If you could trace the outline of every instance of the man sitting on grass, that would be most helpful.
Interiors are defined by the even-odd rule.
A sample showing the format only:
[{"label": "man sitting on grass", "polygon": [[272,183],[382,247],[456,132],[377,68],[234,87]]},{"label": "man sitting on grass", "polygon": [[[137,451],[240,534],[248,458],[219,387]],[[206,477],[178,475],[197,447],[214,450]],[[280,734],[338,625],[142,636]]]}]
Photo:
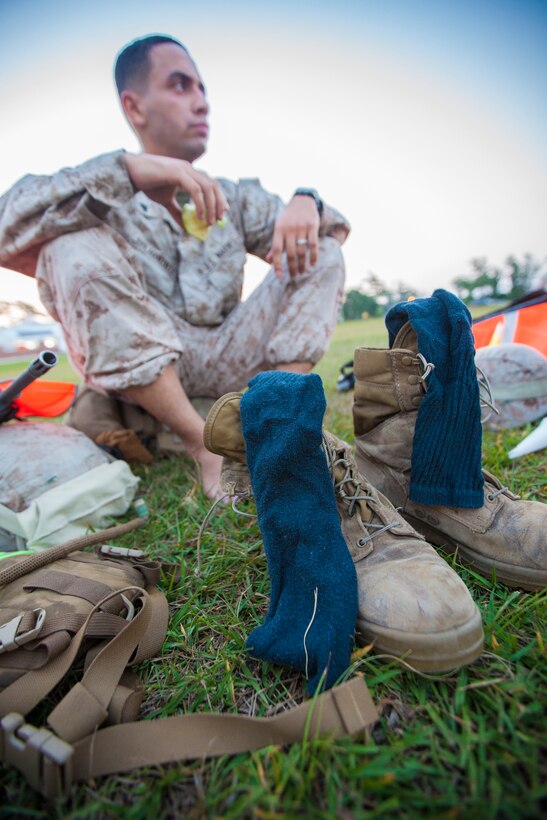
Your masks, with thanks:
[{"label": "man sitting on grass", "polygon": [[[241,389],[255,372],[271,369],[308,373],[326,350],[338,316],[344,281],[344,267],[340,247],[350,230],[344,217],[324,204],[312,189],[297,189],[288,206],[260,186],[258,180],[215,180],[192,165],[206,150],[209,129],[206,91],[195,64],[183,44],[167,36],[147,36],[128,44],[116,58],[115,79],[124,114],[140,141],[142,153],[113,152],[49,176],[26,176],[0,199],[0,263],[37,278],[40,296],[47,309],[63,326],[72,362],[92,390],[135,403],[178,436],[187,454],[197,461],[206,494],[218,497],[221,458],[203,448],[203,421],[190,402],[193,397],[217,397],[229,391]],[[274,267],[248,301],[240,302],[246,253],[256,254]],[[182,208],[193,202],[198,220],[205,220],[206,238],[181,224]]]}]

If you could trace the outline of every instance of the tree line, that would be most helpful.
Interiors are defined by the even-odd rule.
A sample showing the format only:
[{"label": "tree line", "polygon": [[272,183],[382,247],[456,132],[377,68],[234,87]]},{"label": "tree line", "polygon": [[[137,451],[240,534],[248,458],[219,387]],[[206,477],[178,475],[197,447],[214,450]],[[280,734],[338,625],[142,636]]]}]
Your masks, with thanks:
[{"label": "tree line", "polygon": [[[545,279],[546,261],[537,261],[531,253],[525,253],[521,260],[514,255],[509,255],[501,267],[491,265],[485,257],[473,258],[470,262],[471,271],[469,275],[454,278],[451,283],[458,296],[466,303],[504,301],[521,297],[531,290],[543,271]],[[401,281],[390,287],[374,273],[368,273],[359,286],[346,292],[341,314],[344,320],[365,318],[384,315],[393,305],[410,298],[427,295]]]}]

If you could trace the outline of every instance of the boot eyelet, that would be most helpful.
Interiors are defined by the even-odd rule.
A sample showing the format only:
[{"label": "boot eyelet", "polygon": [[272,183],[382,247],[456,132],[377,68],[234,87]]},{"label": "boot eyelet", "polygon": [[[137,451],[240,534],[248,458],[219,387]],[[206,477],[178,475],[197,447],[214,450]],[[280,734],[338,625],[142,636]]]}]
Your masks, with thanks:
[{"label": "boot eyelet", "polygon": [[494,500],[493,494],[489,493],[486,495],[487,500],[491,502]]},{"label": "boot eyelet", "polygon": [[361,547],[365,545],[367,543],[365,539],[363,538],[359,538],[357,544]]}]

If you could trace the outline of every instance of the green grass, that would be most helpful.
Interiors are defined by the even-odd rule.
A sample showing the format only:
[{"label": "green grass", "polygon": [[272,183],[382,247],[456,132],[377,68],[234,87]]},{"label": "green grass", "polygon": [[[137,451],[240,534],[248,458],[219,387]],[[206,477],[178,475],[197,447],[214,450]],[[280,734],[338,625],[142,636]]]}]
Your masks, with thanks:
[{"label": "green grass", "polygon": [[[80,382],[80,379],[71,366],[65,354],[58,354],[59,362],[40,378],[49,380],[58,381]],[[26,361],[8,362],[0,363],[0,381],[13,378],[21,373],[25,368],[35,357],[31,357]]]},{"label": "green grass", "polygon": [[[447,677],[422,676],[407,671],[401,664],[366,653],[354,662],[351,674],[364,674],[382,718],[369,740],[361,736],[296,744],[288,749],[273,747],[259,752],[123,774],[75,786],[67,801],[47,806],[14,771],[4,770],[1,777],[0,810],[1,817],[82,817],[138,819],[152,817],[341,817],[530,818],[539,816],[539,805],[547,790],[541,781],[546,675],[543,630],[546,594],[513,590],[480,577],[446,556],[468,585],[485,619],[485,652],[478,662]],[[273,665],[250,660],[245,653],[245,638],[267,611],[269,584],[259,531],[254,519],[240,517],[229,508],[215,513],[202,541],[202,575],[194,575],[198,529],[210,504],[197,486],[193,465],[182,458],[170,458],[138,470],[152,516],[146,528],[119,540],[120,545],[147,548],[153,555],[180,562],[182,579],[178,586],[165,586],[171,609],[169,630],[161,659],[143,663],[140,672],[148,687],[142,715],[151,718],[191,711],[224,711],[263,715],[283,705],[303,701],[305,684],[301,676]],[[383,346],[385,333],[381,319],[339,324],[330,352],[319,367],[329,400],[328,425],[351,440],[351,395],[333,393],[339,366],[352,356],[354,346]],[[522,429],[484,436],[484,464],[527,498],[546,500],[546,468],[541,452],[512,463],[505,454],[527,431]]]}]

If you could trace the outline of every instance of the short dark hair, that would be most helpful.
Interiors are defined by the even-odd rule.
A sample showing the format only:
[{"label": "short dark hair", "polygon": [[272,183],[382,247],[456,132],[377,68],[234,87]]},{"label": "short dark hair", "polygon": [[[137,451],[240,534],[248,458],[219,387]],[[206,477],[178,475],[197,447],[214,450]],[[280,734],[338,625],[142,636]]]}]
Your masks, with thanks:
[{"label": "short dark hair", "polygon": [[141,37],[132,41],[121,49],[116,58],[114,69],[114,76],[118,94],[130,86],[142,85],[146,82],[150,68],[149,53],[154,46],[165,43],[175,44],[188,53],[186,47],[179,41],[171,36],[155,34]]}]

